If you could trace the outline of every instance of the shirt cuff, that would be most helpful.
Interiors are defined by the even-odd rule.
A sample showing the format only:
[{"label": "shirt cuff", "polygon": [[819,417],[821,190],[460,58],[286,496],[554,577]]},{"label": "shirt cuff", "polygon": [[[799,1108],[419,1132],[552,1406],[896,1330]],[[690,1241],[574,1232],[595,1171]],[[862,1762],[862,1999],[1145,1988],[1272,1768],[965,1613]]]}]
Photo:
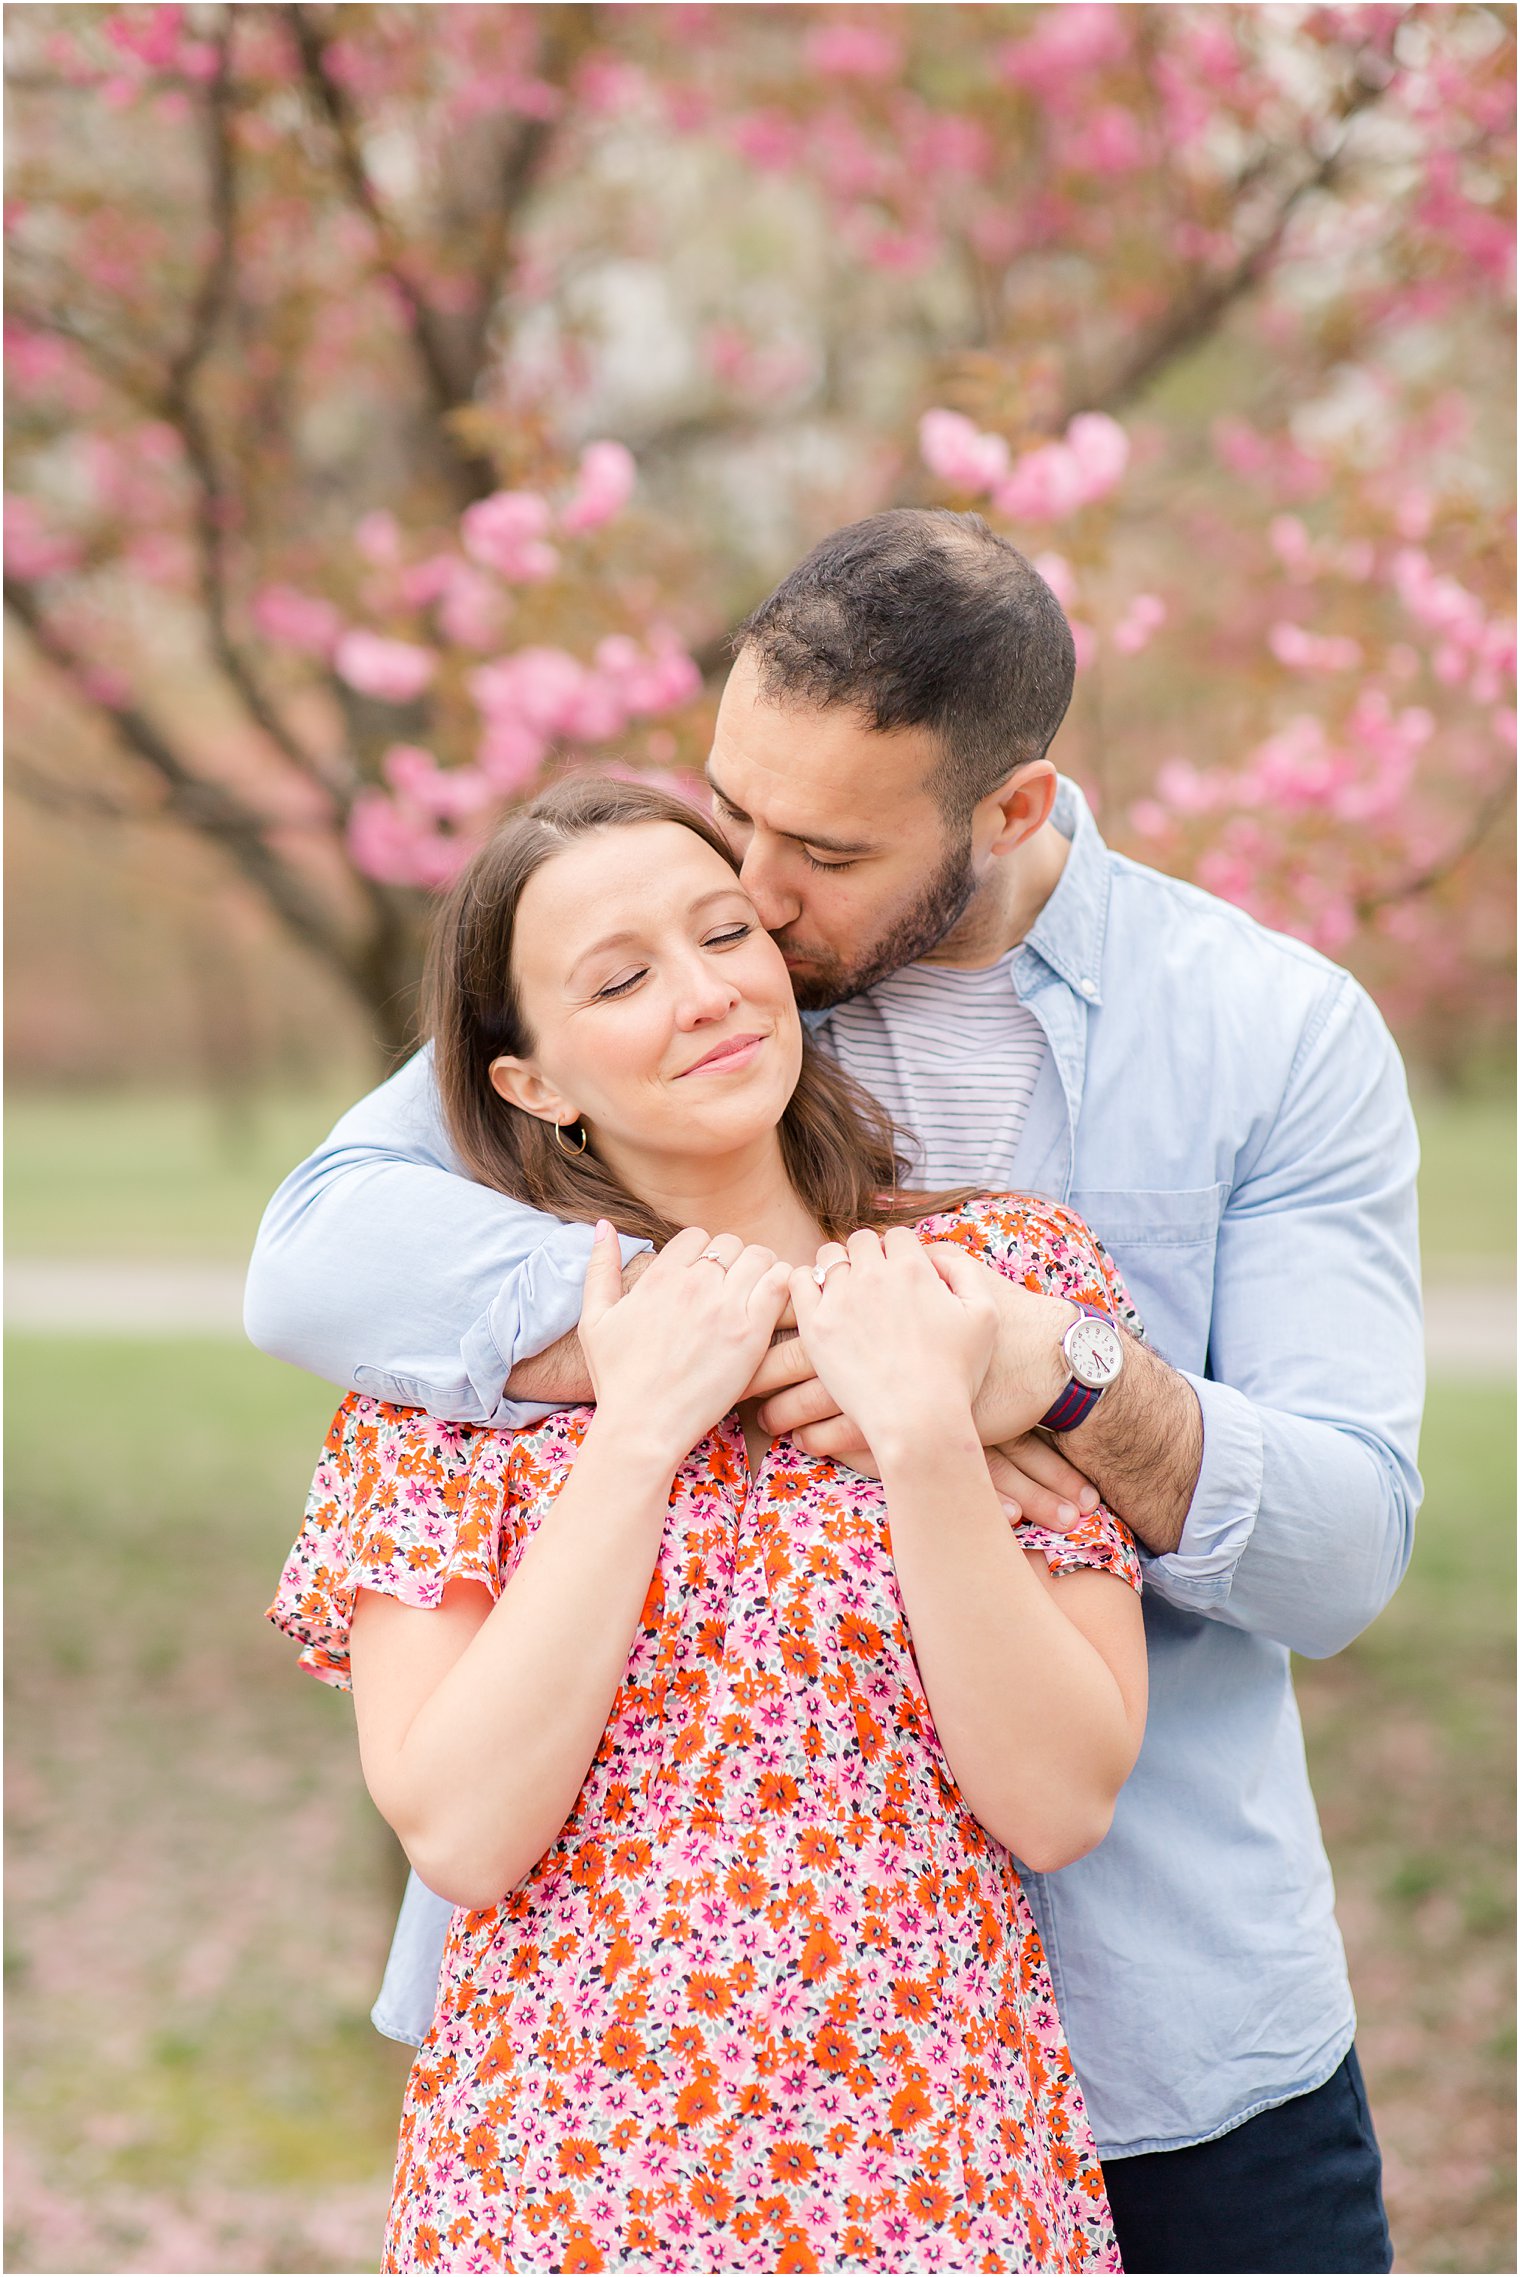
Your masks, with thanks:
[{"label": "shirt cuff", "polygon": [[[472,1326],[462,1345],[463,1359],[487,1422],[497,1428],[518,1428],[539,1421],[565,1403],[513,1400],[505,1390],[506,1380],[516,1363],[540,1353],[576,1327],[581,1311],[583,1285],[595,1228],[580,1223],[561,1226],[508,1280],[486,1314]],[[643,1238],[619,1236],[622,1264],[653,1245]]]},{"label": "shirt cuff", "polygon": [[1250,1539],[1260,1506],[1264,1472],[1263,1438],[1260,1417],[1253,1403],[1236,1389],[1182,1371],[1199,1400],[1205,1441],[1200,1471],[1177,1551],[1144,1559],[1145,1581],[1183,1608],[1219,1605],[1228,1597],[1236,1565]]}]

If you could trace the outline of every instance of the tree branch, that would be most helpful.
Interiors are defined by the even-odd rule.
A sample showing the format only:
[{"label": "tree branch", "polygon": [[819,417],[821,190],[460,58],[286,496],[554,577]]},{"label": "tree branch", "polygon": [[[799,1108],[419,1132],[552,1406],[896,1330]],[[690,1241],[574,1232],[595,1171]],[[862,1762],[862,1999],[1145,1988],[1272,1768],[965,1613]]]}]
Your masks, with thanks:
[{"label": "tree branch", "polygon": [[[498,193],[487,223],[483,248],[476,269],[479,316],[476,356],[481,356],[494,291],[498,286],[512,229],[522,207],[542,177],[559,130],[554,120],[522,119],[512,137],[501,163]],[[592,24],[592,9],[582,5],[568,5],[550,10],[537,74],[546,83],[564,91],[575,61],[585,49]]]},{"label": "tree branch", "polygon": [[315,9],[303,0],[293,0],[284,11],[299,53],[308,87],[333,136],[340,175],[352,200],[373,229],[379,268],[394,287],[405,308],[408,332],[437,424],[437,430],[463,505],[489,494],[496,486],[496,471],[489,461],[463,448],[452,434],[448,418],[469,393],[450,369],[441,325],[411,274],[399,233],[385,212],[364,161],[355,114],[346,91],[329,70],[326,39],[317,22]]},{"label": "tree branch", "polygon": [[1227,273],[1197,286],[1177,304],[1155,333],[1141,343],[1101,387],[1068,405],[1068,416],[1083,410],[1115,411],[1144,391],[1166,365],[1195,346],[1216,329],[1229,310],[1255,288],[1275,260],[1294,214],[1308,195],[1331,186],[1343,164],[1347,139],[1354,119],[1385,92],[1388,80],[1361,70],[1339,116],[1333,140],[1313,167],[1282,196],[1268,226]]},{"label": "tree branch", "polygon": [[7,753],[7,781],[29,802],[43,812],[73,816],[83,815],[115,825],[147,822],[154,818],[147,810],[135,808],[92,787],[59,781],[41,766],[12,750]]},{"label": "tree branch", "polygon": [[87,691],[84,662],[41,609],[29,585],[8,575],[4,581],[4,602],[27,631],[40,654],[60,673],[74,693],[108,722],[117,740],[150,768],[163,789],[168,810],[181,821],[218,843],[291,931],[362,992],[362,955],[347,941],[330,914],[301,878],[272,851],[266,834],[274,823],[224,786],[204,779],[186,764],[155,723],[134,702]]},{"label": "tree branch", "polygon": [[205,119],[213,227],[212,243],[192,307],[185,343],[169,364],[159,409],[180,437],[195,487],[194,526],[200,591],[212,654],[252,721],[297,770],[331,797],[345,815],[358,783],[355,769],[329,766],[301,740],[268,693],[229,623],[226,547],[230,505],[209,428],[196,399],[194,383],[231,301],[236,271],[238,202],[236,154],[231,119],[232,8],[226,7],[216,42],[216,70],[206,89]]},{"label": "tree branch", "polygon": [[1440,885],[1471,856],[1514,799],[1516,767],[1511,763],[1498,783],[1480,805],[1468,827],[1457,842],[1433,862],[1393,886],[1358,897],[1354,904],[1358,917],[1365,920],[1381,908],[1418,897]]}]

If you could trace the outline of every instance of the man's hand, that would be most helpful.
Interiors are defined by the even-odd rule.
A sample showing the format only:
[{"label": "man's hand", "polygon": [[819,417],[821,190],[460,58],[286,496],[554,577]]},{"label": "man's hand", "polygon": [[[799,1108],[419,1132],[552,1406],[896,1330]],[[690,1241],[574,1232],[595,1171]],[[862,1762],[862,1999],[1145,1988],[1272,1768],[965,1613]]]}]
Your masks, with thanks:
[{"label": "man's hand", "polygon": [[1004,1446],[987,1447],[988,1468],[1007,1514],[1057,1532],[1076,1526],[1097,1509],[1102,1498],[1097,1487],[1051,1443],[1037,1432],[1028,1433]]},{"label": "man's hand", "polygon": [[[595,1397],[587,1362],[576,1331],[570,1331],[542,1351],[519,1362],[510,1375],[505,1388],[512,1398],[520,1401],[570,1405],[591,1404]],[[622,1292],[626,1295],[654,1261],[654,1251],[637,1252],[622,1269]]]},{"label": "man's hand", "polygon": [[[831,1457],[868,1476],[877,1473],[862,1433],[850,1417],[844,1416],[813,1370],[801,1340],[795,1336],[776,1342],[763,1360],[747,1396],[762,1401],[758,1420],[772,1436],[790,1435],[807,1453]],[[1007,1514],[1057,1531],[1075,1525],[1099,1505],[1099,1492],[1084,1475],[1038,1435],[1031,1433],[987,1450],[989,1470]]]}]

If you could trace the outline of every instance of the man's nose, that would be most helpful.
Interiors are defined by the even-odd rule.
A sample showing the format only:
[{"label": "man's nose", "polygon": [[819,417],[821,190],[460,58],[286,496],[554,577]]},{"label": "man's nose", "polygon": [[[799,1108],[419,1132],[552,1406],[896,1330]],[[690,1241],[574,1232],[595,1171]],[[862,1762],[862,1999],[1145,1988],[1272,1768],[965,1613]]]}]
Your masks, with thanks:
[{"label": "man's nose", "polygon": [[758,836],[752,837],[741,864],[740,881],[755,907],[762,926],[769,932],[777,934],[800,915],[801,903],[794,888],[785,882],[774,853],[763,846]]}]

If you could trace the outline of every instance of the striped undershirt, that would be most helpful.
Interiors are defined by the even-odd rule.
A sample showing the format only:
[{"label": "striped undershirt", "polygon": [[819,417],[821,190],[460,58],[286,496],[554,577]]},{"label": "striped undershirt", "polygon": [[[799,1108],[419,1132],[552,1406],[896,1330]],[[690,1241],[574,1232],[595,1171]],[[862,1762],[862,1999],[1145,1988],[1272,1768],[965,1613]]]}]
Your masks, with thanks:
[{"label": "striped undershirt", "polygon": [[921,963],[905,967],[862,995],[832,1009],[819,1036],[849,1074],[866,1087],[916,1143],[909,1179],[930,1188],[970,1185],[993,1192],[1010,1189],[1015,1154],[1047,1047],[1044,1031],[1016,995],[1012,971],[1017,947],[992,966],[971,971]]}]

